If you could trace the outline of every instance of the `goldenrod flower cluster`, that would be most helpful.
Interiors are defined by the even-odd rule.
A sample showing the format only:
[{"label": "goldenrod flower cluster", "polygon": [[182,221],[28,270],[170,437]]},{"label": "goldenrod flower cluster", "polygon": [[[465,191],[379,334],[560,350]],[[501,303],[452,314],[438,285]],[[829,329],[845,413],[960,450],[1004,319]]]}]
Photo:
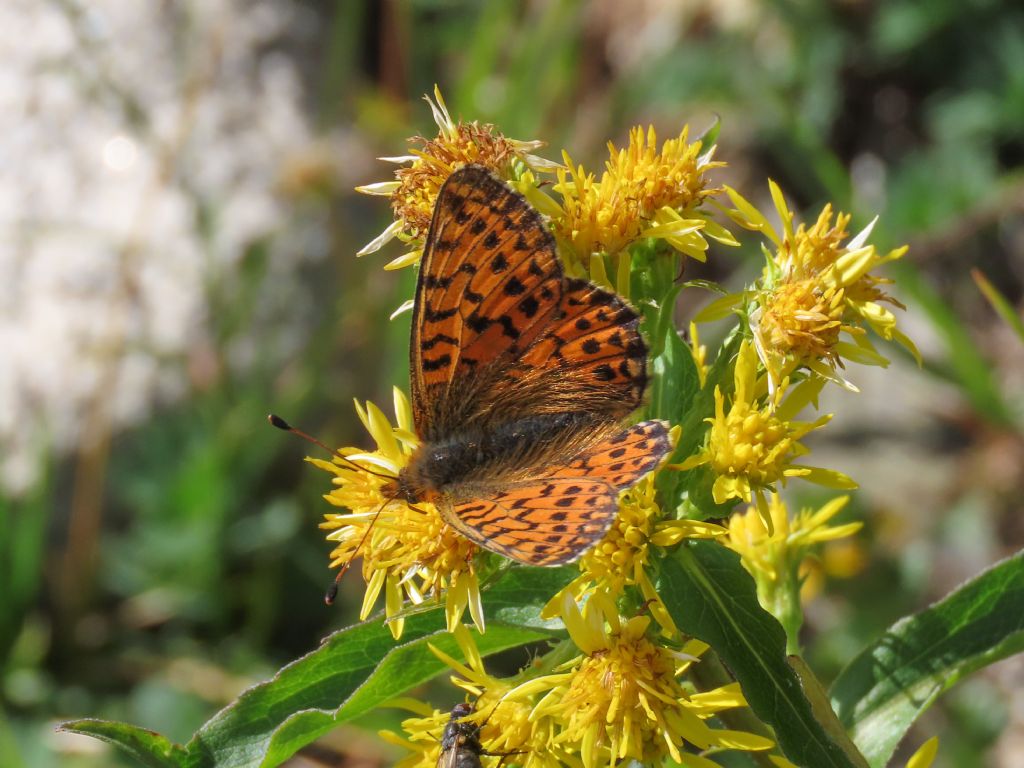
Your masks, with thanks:
[{"label": "goldenrod flower cluster", "polygon": [[824,415],[812,422],[800,422],[794,418],[820,391],[823,380],[806,379],[794,387],[780,387],[770,394],[763,376],[759,376],[758,360],[751,343],[743,341],[735,362],[733,395],[727,398],[720,387],[715,387],[715,415],[707,419],[710,427],[704,448],[673,468],[684,471],[709,464],[715,476],[712,492],[715,503],[723,504],[732,499],[755,502],[768,530],[773,530],[765,494],[789,478],[798,477],[828,487],[847,489],[856,487],[854,482],[841,472],[793,463],[795,459],[807,453],[807,448],[798,440],[808,433],[825,425],[832,417]]},{"label": "goldenrod flower cluster", "polygon": [[[622,620],[615,606],[601,596],[587,602],[582,610],[567,596],[563,616],[571,640],[547,656],[555,658],[575,646],[576,654],[552,667],[545,660],[512,678],[495,678],[487,673],[471,635],[464,626],[454,633],[466,661],[465,665],[436,649],[432,650],[458,674],[451,681],[475,700],[475,712],[468,718],[481,726],[481,741],[493,755],[506,755],[505,762],[530,768],[553,768],[566,765],[587,768],[623,764],[633,760],[649,763],[669,758],[686,766],[719,766],[699,753],[713,754],[729,750],[764,751],[774,746],[769,738],[714,726],[707,722],[722,712],[746,705],[736,684],[698,694],[683,680],[687,670],[708,648],[694,639],[675,647],[651,640],[647,615]],[[395,703],[420,715],[403,722],[404,737],[384,731],[382,737],[411,750],[399,768],[436,767],[441,748],[437,738],[449,716],[445,711],[430,710],[417,701],[401,700]]]},{"label": "goldenrod flower cluster", "polygon": [[311,463],[333,474],[336,488],[324,497],[330,504],[350,510],[343,514],[328,513],[320,528],[331,531],[327,538],[337,544],[331,555],[333,568],[346,565],[358,556],[362,556],[362,572],[367,585],[359,619],[367,619],[382,591],[385,595],[385,610],[394,638],[400,638],[404,620],[398,615],[406,602],[416,605],[430,598],[444,597],[449,629],[457,627],[467,607],[480,630],[485,629],[479,582],[474,562],[475,546],[449,528],[432,503],[413,505],[381,492],[398,474],[419,442],[413,430],[411,410],[406,394],[395,388],[394,399],[397,426],[393,426],[375,404],[356,405],[357,414],[378,447],[374,452],[341,449],[332,461],[309,459]]},{"label": "goldenrod flower cluster", "polygon": [[[793,647],[800,619],[798,597],[805,566],[818,544],[854,535],[859,524],[829,525],[847,497],[791,517],[777,492],[794,477],[839,490],[856,487],[847,475],[803,463],[805,435],[826,425],[831,415],[797,420],[830,380],[852,386],[836,373],[846,360],[884,365],[866,330],[913,348],[884,304],[897,305],[871,270],[904,254],[903,248],[881,255],[866,241],[871,227],[849,240],[846,230],[851,218],[826,206],[812,226],[797,225],[777,186],[769,187],[783,228],[781,234],[739,192],[710,184],[706,175],[724,164],[712,160],[715,148],[690,139],[687,127],[659,147],[654,128],[633,128],[623,149],[609,143],[609,157],[599,178],[563,153],[563,166],[529,154],[542,143],[508,140],[492,126],[454,121],[437,89],[430,104],[439,133],[400,158],[395,179],[359,189],[390,198],[396,221],[359,253],[372,253],[396,236],[412,249],[386,266],[390,270],[417,263],[438,191],[450,172],[467,163],[482,163],[515,187],[547,218],[567,271],[629,294],[633,250],[644,249],[648,257],[706,259],[710,239],[729,246],[739,243],[721,219],[761,233],[768,241],[766,269],[753,287],[713,302],[697,321],[741,314],[740,339],[712,364],[693,324],[682,354],[690,355],[706,409],[689,422],[691,450],[620,494],[618,518],[604,538],[578,560],[578,575],[548,601],[541,616],[562,622],[566,635],[519,674],[504,679],[489,675],[464,618],[467,610],[478,633],[487,630],[481,584],[497,560],[456,534],[431,503],[410,504],[395,493],[393,483],[419,443],[406,395],[395,390],[394,424],[373,404],[357,405],[357,413],[376,444],[376,450],[341,449],[332,461],[310,460],[335,476],[328,502],[349,512],[329,515],[323,526],[335,544],[331,565],[345,565],[360,555],[367,588],[360,616],[366,619],[383,591],[390,630],[399,638],[406,608],[439,599],[465,662],[433,650],[456,673],[452,680],[475,704],[466,721],[480,728],[480,743],[507,765],[585,767],[672,763],[699,768],[718,766],[715,756],[729,750],[768,751],[776,745],[767,737],[724,727],[728,711],[747,705],[736,683],[701,691],[687,675],[709,648],[679,631],[656,587],[658,562],[686,539],[715,539],[736,550],[757,582],[760,600],[785,623]],[[385,738],[410,750],[400,767],[437,766],[442,745],[438,739],[452,713],[409,699],[394,702],[415,714],[403,723],[404,736],[386,732]],[[706,477],[718,518],[743,501],[751,506],[722,525],[697,519],[677,500],[668,506],[658,482],[665,472],[679,478]],[[914,768],[928,765],[935,751],[926,744]],[[537,174],[553,172],[556,183],[538,182]]]},{"label": "goldenrod flower cluster", "polygon": [[463,165],[474,163],[487,167],[502,177],[510,178],[517,161],[535,170],[549,171],[559,166],[529,152],[544,145],[542,141],[522,141],[504,137],[493,125],[459,121],[451,117],[439,89],[435,87],[434,100],[426,97],[439,132],[434,139],[415,137],[412,141],[422,147],[409,149],[411,154],[381,159],[401,165],[395,172],[395,179],[357,187],[357,191],[371,195],[387,196],[390,200],[396,219],[383,232],[364,246],[357,255],[364,256],[375,252],[396,237],[411,247],[410,251],[388,263],[384,269],[398,269],[418,263],[438,192],[441,186],[452,172]]},{"label": "goldenrod flower cluster", "polygon": [[702,141],[688,142],[688,128],[684,128],[678,137],[666,141],[659,152],[654,128],[631,130],[628,146],[620,150],[609,141],[609,159],[600,179],[575,165],[567,153],[562,154],[566,167],[558,170],[558,181],[553,190],[561,197],[560,214],[552,217],[553,229],[565,251],[586,265],[592,254],[618,254],[640,238],[659,238],[689,257],[704,261],[708,244],[705,236],[730,244],[736,243],[727,230],[714,222],[701,208],[706,199],[721,191],[707,186],[706,172],[725,164],[711,161],[714,148],[703,151]]},{"label": "goldenrod flower cluster", "polygon": [[906,245],[882,254],[868,242],[874,221],[850,239],[847,232],[850,214],[834,214],[830,203],[825,206],[813,224],[794,227],[794,218],[779,187],[773,182],[768,183],[776,213],[782,224],[781,235],[755,206],[731,187],[724,188],[734,207],[725,210],[729,217],[744,228],[761,233],[768,241],[766,265],[760,281],[752,289],[728,295],[712,303],[698,317],[699,322],[716,319],[741,306],[751,328],[753,340],[773,388],[800,368],[856,391],[856,387],[839,374],[845,360],[868,365],[889,365],[866,333],[868,328],[883,339],[898,342],[919,359],[914,343],[898,329],[896,315],[883,305],[903,306],[883,290],[892,281],[875,276],[871,271],[906,254]]},{"label": "goldenrod flower cluster", "polygon": [[754,576],[760,602],[777,617],[787,633],[791,653],[799,650],[797,635],[801,625],[800,597],[812,554],[818,545],[848,537],[859,531],[863,523],[855,522],[830,526],[830,521],[846,506],[850,497],[846,495],[834,498],[817,510],[804,508],[790,518],[785,502],[774,493],[767,504],[771,526],[766,526],[762,514],[754,507],[730,517],[727,545],[741,555],[744,566]]}]

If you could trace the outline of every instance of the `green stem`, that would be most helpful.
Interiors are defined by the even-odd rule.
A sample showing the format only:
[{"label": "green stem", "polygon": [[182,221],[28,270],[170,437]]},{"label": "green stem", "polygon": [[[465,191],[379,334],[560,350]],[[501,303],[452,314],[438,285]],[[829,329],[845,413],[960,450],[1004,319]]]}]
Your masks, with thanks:
[{"label": "green stem", "polygon": [[787,640],[786,650],[788,654],[800,656],[801,652],[799,634],[803,621],[803,615],[800,597],[800,581],[796,568],[787,568],[779,568],[785,575],[785,581],[774,589],[766,607],[778,620],[784,629]]}]

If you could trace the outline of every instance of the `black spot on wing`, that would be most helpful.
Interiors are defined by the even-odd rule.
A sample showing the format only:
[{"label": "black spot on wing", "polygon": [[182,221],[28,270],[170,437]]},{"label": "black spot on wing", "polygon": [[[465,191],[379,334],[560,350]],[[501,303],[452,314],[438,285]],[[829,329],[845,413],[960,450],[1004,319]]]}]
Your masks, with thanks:
[{"label": "black spot on wing", "polygon": [[432,371],[439,370],[451,364],[451,356],[447,353],[436,358],[423,358],[421,361],[421,366],[424,371]]}]

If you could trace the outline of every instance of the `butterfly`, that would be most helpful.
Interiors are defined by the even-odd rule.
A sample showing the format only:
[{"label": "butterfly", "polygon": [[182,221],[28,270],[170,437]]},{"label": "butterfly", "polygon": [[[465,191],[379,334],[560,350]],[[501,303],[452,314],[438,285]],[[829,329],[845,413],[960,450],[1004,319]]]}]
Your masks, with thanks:
[{"label": "butterfly", "polygon": [[411,503],[432,502],[450,525],[480,547],[529,565],[554,566],[574,561],[602,538],[618,514],[618,495],[656,467],[671,448],[666,423],[650,420],[623,429],[620,422],[641,404],[647,380],[647,349],[639,332],[639,314],[618,296],[585,280],[565,277],[553,236],[528,201],[481,165],[467,165],[452,173],[440,189],[426,238],[414,300],[410,352],[410,374],[414,425],[421,443],[384,493]]}]

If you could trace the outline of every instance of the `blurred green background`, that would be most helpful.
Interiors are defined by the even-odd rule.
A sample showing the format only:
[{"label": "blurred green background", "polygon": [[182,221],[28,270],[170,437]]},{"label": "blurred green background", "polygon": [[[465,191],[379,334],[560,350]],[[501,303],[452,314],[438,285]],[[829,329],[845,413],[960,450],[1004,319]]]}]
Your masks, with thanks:
[{"label": "blurred green background", "polygon": [[[400,247],[357,260],[355,252],[389,223],[387,202],[354,194],[352,187],[389,178],[392,167],[373,158],[405,153],[405,138],[436,131],[421,97],[439,83],[454,115],[494,123],[515,139],[546,139],[552,160],[565,148],[594,171],[633,124],[654,123],[663,139],[722,120],[718,157],[730,165],[715,177],[767,206],[767,176],[779,181],[795,208],[813,216],[827,199],[854,213],[853,232],[881,213],[874,240],[881,249],[911,243],[893,292],[909,306],[899,319],[926,357],[922,370],[893,348],[891,369],[848,369],[861,394],[831,391],[823,407],[837,418],[812,445],[817,464],[843,470],[862,483],[849,515],[867,522],[856,542],[827,549],[819,564],[824,587],[808,606],[805,648],[825,681],[887,625],[1024,544],[1023,341],[993,312],[970,277],[979,268],[1019,308],[1024,280],[1024,5],[1008,0],[791,1],[721,0],[558,0],[492,4],[452,0],[245,1],[6,0],[0,7],[0,347],[0,766],[127,766],[100,742],[53,733],[61,718],[92,716],[130,720],[181,741],[240,691],[355,619],[362,589],[354,572],[344,583],[338,606],[324,608],[328,547],[317,528],[329,477],[301,461],[313,448],[267,427],[264,414],[273,410],[333,445],[368,445],[350,401],[369,398],[390,410],[391,384],[406,385],[408,316],[389,322],[389,313],[412,293],[412,271],[383,272]],[[943,698],[911,736],[942,735],[940,766],[1019,766],[1024,757],[1024,663],[1017,657],[978,675]],[[388,765],[396,758],[373,733],[398,715],[387,714],[294,759],[292,765]],[[759,270],[757,252],[717,250],[686,274],[740,286]],[[707,297],[694,291],[682,294],[681,322]],[[458,696],[440,687],[423,695],[444,709]]]}]

